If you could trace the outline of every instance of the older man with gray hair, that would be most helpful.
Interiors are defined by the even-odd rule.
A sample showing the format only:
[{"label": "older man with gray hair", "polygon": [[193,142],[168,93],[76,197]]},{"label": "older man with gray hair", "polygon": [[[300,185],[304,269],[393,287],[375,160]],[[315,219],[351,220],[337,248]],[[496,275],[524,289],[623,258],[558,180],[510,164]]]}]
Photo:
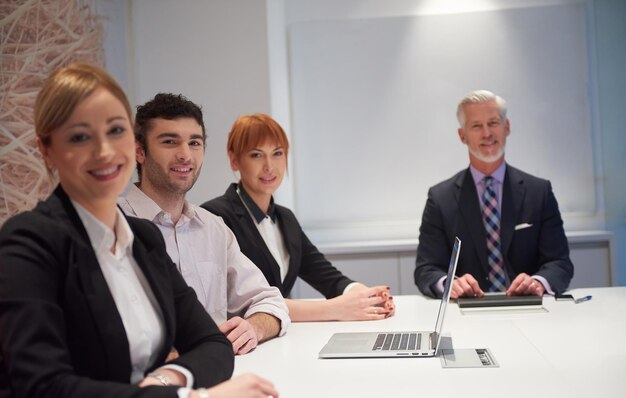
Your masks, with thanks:
[{"label": "older man with gray hair", "polygon": [[470,166],[452,177],[430,188],[421,223],[414,276],[416,285],[423,294],[433,297],[441,297],[451,250],[457,235],[463,242],[452,291],[452,298],[483,296],[485,291],[504,292],[508,295],[532,295],[555,294],[566,291],[574,271],[558,205],[549,181],[530,175],[507,164],[504,159],[506,141],[511,132],[505,100],[487,90],[479,90],[466,95],[458,104],[457,113],[459,139],[468,147]]}]

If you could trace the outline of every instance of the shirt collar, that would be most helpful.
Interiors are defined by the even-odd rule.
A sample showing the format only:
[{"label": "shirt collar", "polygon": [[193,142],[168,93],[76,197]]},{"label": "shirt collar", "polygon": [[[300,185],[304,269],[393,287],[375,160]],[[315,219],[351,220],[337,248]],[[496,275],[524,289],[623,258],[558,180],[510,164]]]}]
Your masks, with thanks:
[{"label": "shirt collar", "polygon": [[[147,219],[157,224],[162,225],[169,220],[171,221],[171,217],[170,214],[161,209],[159,205],[151,198],[138,188],[136,184],[131,184],[130,188],[126,194],[125,198],[134,211],[137,217]],[[185,223],[185,218],[189,220],[194,220],[202,224],[204,223],[198,214],[194,206],[185,200],[183,208],[181,220]]]},{"label": "shirt collar", "polygon": [[92,245],[93,249],[97,252],[110,249],[114,242],[116,246],[116,256],[120,256],[132,247],[134,239],[134,235],[126,219],[121,211],[116,206],[116,219],[113,231],[95,217],[86,209],[75,201],[70,199],[76,210],[86,230]]},{"label": "shirt collar", "polygon": [[[502,163],[491,175],[498,183],[503,184],[504,179],[505,175],[506,166],[506,162],[502,162]],[[481,184],[486,175],[481,172],[475,168],[470,164],[470,171],[472,175],[475,185]]]},{"label": "shirt collar", "polygon": [[[267,216],[258,206],[245,190],[242,184],[240,182],[238,185],[237,191],[242,200],[253,216],[256,222],[259,223]],[[276,211],[273,196],[270,201],[269,209],[267,214],[272,220],[274,223],[276,220]]]}]

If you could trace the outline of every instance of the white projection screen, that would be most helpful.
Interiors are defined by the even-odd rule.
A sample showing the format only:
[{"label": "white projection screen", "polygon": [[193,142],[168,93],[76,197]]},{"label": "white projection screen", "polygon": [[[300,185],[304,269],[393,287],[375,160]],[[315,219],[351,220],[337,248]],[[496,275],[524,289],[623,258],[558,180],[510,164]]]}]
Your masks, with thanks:
[{"label": "white projection screen", "polygon": [[551,181],[565,219],[585,216],[596,213],[596,174],[595,170],[586,11],[584,4],[561,5],[444,15],[312,21],[293,23],[288,27],[293,153],[290,173],[294,174],[295,207],[301,222],[315,242],[415,238],[429,187],[468,166],[467,150],[457,137],[456,106],[460,98],[473,89],[489,89],[507,99],[512,132],[507,143],[507,161],[512,165]]}]

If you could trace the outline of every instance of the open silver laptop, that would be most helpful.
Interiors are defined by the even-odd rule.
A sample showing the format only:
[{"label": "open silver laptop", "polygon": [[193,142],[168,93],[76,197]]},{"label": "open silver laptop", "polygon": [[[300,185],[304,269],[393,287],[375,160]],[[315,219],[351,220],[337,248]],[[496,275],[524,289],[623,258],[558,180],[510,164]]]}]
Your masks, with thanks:
[{"label": "open silver laptop", "polygon": [[319,358],[395,357],[423,357],[436,356],[440,345],[441,335],[446,309],[449,302],[452,282],[455,274],[460,251],[461,241],[456,237],[449,264],[448,272],[438,313],[434,331],[383,332],[369,332],[335,333],[319,353]]}]

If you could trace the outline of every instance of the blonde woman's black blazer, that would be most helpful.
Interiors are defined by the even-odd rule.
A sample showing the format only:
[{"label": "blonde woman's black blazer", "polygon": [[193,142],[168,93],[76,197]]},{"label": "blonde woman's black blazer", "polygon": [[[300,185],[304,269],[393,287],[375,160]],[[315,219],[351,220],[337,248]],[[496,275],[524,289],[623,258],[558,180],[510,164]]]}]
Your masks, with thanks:
[{"label": "blonde woman's black blazer", "polygon": [[[88,236],[74,207],[60,185],[45,202],[40,202],[35,209],[18,215],[8,220],[0,231],[0,397],[61,397],[68,398],[177,397],[176,387],[159,387],[141,388],[129,384],[131,365],[128,342],[123,323],[100,267]],[[133,252],[136,261],[144,273],[160,307],[165,325],[165,343],[160,349],[154,368],[163,364],[173,345],[181,355],[173,362],[190,370],[195,378],[195,387],[213,385],[229,378],[233,372],[234,359],[231,345],[197,300],[194,291],[186,285],[167,254],[161,233],[151,222],[135,218],[127,218],[134,235]]]}]

